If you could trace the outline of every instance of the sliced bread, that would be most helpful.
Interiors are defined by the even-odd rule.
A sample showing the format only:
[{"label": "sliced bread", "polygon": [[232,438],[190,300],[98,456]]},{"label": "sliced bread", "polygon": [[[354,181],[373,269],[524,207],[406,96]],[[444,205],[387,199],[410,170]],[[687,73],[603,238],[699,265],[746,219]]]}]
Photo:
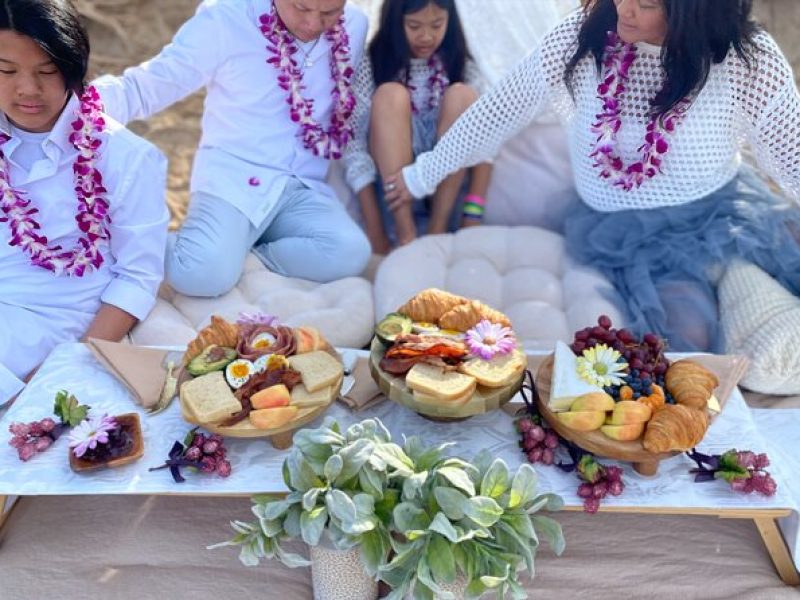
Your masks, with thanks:
[{"label": "sliced bread", "polygon": [[463,395],[453,398],[443,398],[443,397],[414,390],[412,391],[414,400],[422,404],[433,406],[457,406],[465,404],[473,397],[474,392],[474,388],[469,388]]},{"label": "sliced bread", "polygon": [[216,423],[222,421],[241,410],[242,406],[238,399],[234,395],[226,382],[222,371],[215,371],[182,383],[180,390],[181,401],[186,404],[189,413],[196,418],[198,423]]},{"label": "sliced bread", "polygon": [[312,393],[308,391],[305,385],[301,383],[295,386],[291,392],[291,404],[301,408],[310,407],[323,406],[328,404],[333,400],[334,392],[340,382],[338,379],[332,385],[324,387]]},{"label": "sliced bread", "polygon": [[308,392],[313,393],[321,389],[334,384],[343,374],[343,365],[327,352],[318,350],[302,354],[292,356],[288,359],[290,366],[301,374],[303,384]]},{"label": "sliced bread", "polygon": [[488,360],[473,358],[464,362],[459,365],[459,371],[475,378],[480,385],[495,388],[512,384],[520,377],[527,363],[527,356],[517,349],[507,354],[499,354]]},{"label": "sliced bread", "polygon": [[426,394],[446,400],[454,400],[474,391],[476,384],[476,378],[454,371],[449,371],[437,366],[424,363],[417,363],[408,372],[405,379],[406,385],[412,390]]}]

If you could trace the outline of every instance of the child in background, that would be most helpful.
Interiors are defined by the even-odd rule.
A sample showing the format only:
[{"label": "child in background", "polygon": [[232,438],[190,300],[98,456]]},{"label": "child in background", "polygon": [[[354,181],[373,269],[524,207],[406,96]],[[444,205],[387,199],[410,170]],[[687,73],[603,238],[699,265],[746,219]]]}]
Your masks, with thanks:
[{"label": "child in background", "polygon": [[157,291],[163,276],[168,216],[165,199],[166,161],[157,149],[105,115],[95,89],[84,85],[90,45],[75,8],[66,0],[4,0],[0,6],[0,325],[0,406],[19,392],[32,371],[58,343],[91,337],[118,342],[139,319],[145,318],[155,304]]},{"label": "child in background", "polygon": [[469,189],[461,211],[453,211],[467,171],[459,170],[439,184],[431,198],[414,202],[378,203],[376,184],[376,165],[382,179],[394,173],[421,153],[430,150],[451,125],[479,96],[474,88],[466,83],[469,57],[465,39],[453,0],[386,0],[383,4],[379,28],[362,63],[354,85],[358,102],[354,114],[355,138],[344,153],[348,185],[358,194],[367,233],[375,253],[384,254],[390,249],[390,236],[398,245],[406,244],[415,238],[419,230],[438,233],[481,222],[491,171],[489,163],[477,165],[471,169]]}]

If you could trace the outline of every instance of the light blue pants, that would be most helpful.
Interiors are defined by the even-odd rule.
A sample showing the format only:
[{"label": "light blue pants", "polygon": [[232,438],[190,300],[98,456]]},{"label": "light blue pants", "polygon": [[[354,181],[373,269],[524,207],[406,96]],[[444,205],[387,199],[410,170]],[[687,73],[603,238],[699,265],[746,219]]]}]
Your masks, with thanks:
[{"label": "light blue pants", "polygon": [[215,297],[229,291],[239,280],[247,254],[252,249],[269,270],[282,275],[324,282],[360,274],[365,268],[371,253],[370,245],[364,233],[335,199],[310,189],[297,179],[292,179],[287,185],[275,209],[258,227],[254,227],[246,215],[221,198],[200,192],[193,194],[186,219],[177,233],[169,237],[166,264],[166,281],[179,293],[192,296]]}]

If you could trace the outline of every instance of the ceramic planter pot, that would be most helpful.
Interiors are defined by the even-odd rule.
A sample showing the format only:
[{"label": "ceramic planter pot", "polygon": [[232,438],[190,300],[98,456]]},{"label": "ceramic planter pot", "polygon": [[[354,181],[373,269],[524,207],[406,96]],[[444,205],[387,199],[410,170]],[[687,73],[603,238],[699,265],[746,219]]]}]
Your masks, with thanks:
[{"label": "ceramic planter pot", "polygon": [[313,600],[375,600],[378,596],[378,583],[367,574],[362,563],[358,546],[347,550],[338,550],[325,541],[321,540],[320,544],[310,548],[310,552],[313,592]]}]

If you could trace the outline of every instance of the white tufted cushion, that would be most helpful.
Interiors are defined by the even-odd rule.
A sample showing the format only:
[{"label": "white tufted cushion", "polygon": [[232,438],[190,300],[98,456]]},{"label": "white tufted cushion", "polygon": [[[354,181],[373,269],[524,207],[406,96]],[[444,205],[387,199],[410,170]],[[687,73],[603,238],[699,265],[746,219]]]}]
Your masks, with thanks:
[{"label": "white tufted cushion", "polygon": [[518,336],[528,349],[552,350],[555,340],[571,341],[574,331],[594,323],[600,314],[609,314],[616,326],[624,326],[623,318],[611,299],[616,294],[609,282],[595,271],[575,266],[565,254],[563,237],[558,234],[538,227],[483,226],[461,230],[456,233],[422,237],[393,252],[379,266],[374,283],[375,309],[377,319],[392,311],[422,289],[436,287],[467,297],[479,299],[509,315]]},{"label": "white tufted cushion", "polygon": [[784,288],[774,279],[755,265],[742,261],[736,261],[729,266],[719,285],[719,297],[721,320],[726,339],[726,352],[733,354],[743,354],[750,358],[751,364],[741,383],[744,387],[762,393],[791,395],[800,393],[800,304],[800,300]]},{"label": "white tufted cushion", "polygon": [[292,326],[311,325],[318,328],[334,346],[360,348],[368,343],[372,335],[374,316],[371,284],[366,280],[355,276],[324,284],[277,275],[268,271],[256,257],[251,254],[247,258],[241,279],[231,291],[218,298],[199,298],[180,295],[165,287],[151,315],[131,332],[132,342],[141,345],[183,345],[195,337],[197,331],[208,323],[213,313],[234,321],[241,312],[262,312],[278,316],[281,322]]}]

